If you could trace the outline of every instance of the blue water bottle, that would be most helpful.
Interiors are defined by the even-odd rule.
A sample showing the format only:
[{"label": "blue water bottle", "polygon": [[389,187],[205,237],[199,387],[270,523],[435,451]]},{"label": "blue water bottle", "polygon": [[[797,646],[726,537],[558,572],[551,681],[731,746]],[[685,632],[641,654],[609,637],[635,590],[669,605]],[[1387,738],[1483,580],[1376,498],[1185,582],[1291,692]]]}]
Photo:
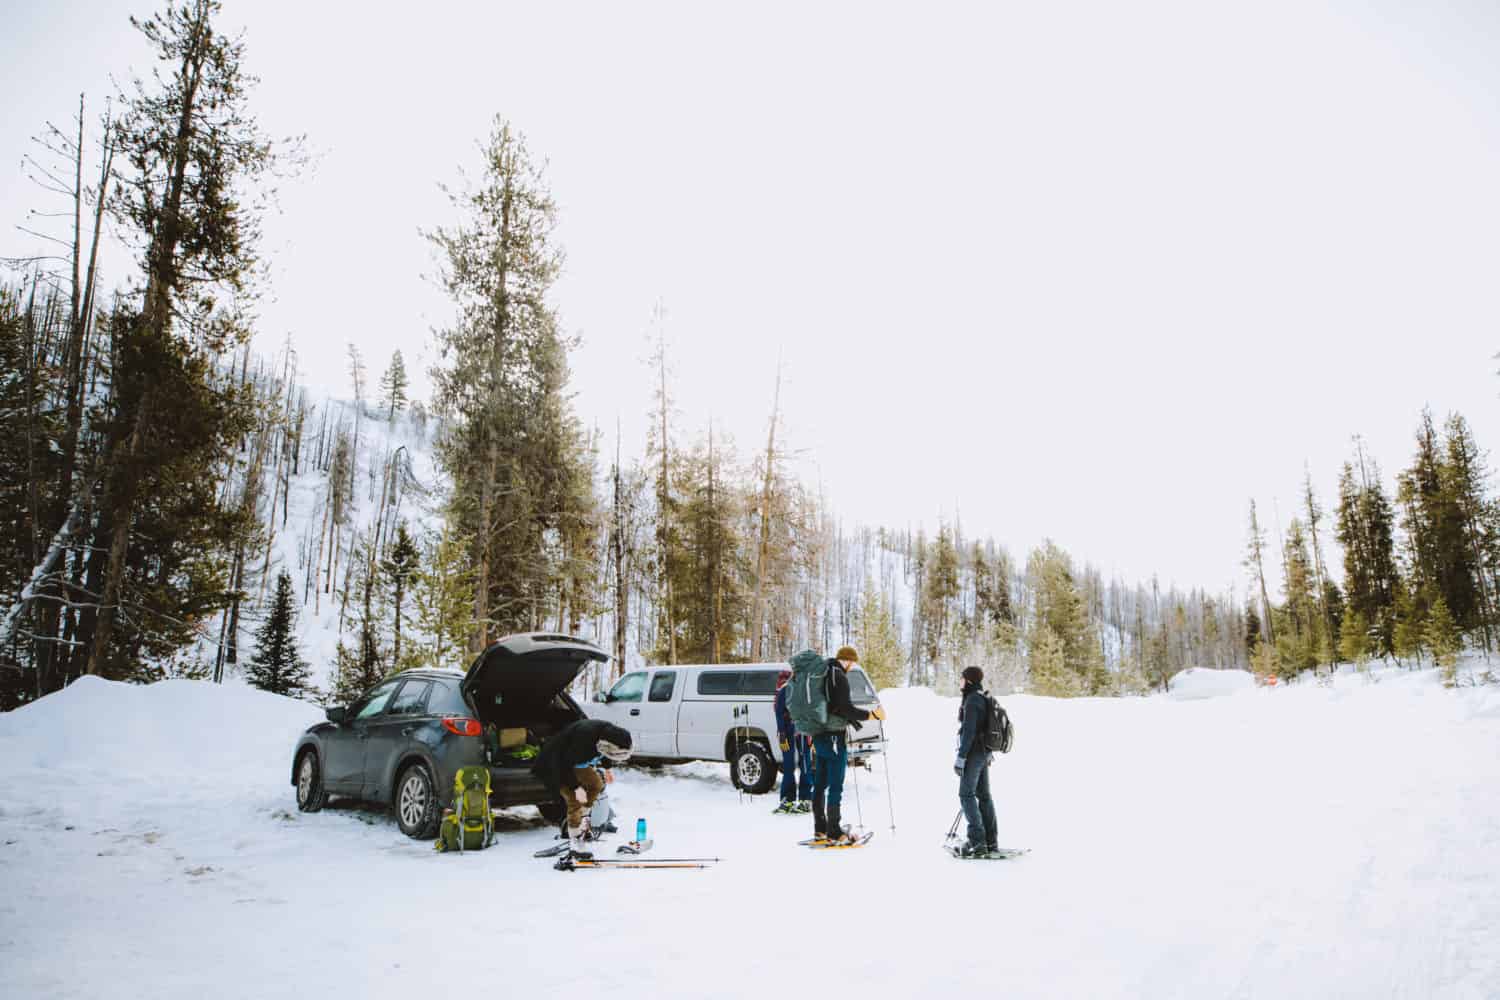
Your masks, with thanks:
[{"label": "blue water bottle", "polygon": [[635,839],[637,843],[643,843],[646,839],[647,827],[645,818],[642,817],[637,819],[636,828],[636,832]]}]

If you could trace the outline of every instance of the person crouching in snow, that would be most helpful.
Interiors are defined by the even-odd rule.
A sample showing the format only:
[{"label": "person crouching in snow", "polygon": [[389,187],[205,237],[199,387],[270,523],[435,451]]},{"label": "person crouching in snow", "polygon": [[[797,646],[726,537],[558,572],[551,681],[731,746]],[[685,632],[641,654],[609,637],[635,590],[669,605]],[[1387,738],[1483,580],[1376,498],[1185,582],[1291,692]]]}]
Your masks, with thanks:
[{"label": "person crouching in snow", "polygon": [[858,660],[856,649],[844,645],[828,663],[827,680],[827,711],[830,726],[838,729],[813,736],[812,751],[814,776],[813,799],[815,838],[824,838],[831,844],[846,844],[852,841],[850,830],[841,824],[841,806],[843,787],[848,764],[847,725],[859,730],[869,718],[884,719],[886,714],[879,707],[869,712],[853,706],[847,673]]},{"label": "person crouching in snow", "polygon": [[788,692],[786,686],[792,675],[791,670],[782,670],[778,676],[774,707],[781,753],[782,782],[780,792],[780,803],[774,812],[782,814],[803,813],[811,810],[812,784],[809,737],[797,732],[787,706]]},{"label": "person crouching in snow", "polygon": [[967,843],[960,848],[959,856],[969,858],[984,858],[997,850],[998,838],[996,815],[990,790],[989,771],[992,755],[985,743],[985,733],[989,717],[989,698],[982,688],[983,674],[980,668],[971,665],[962,671],[961,705],[959,715],[960,728],[954,771],[960,780],[959,799],[967,824]]},{"label": "person crouching in snow", "polygon": [[531,771],[551,793],[561,796],[567,807],[567,829],[572,853],[576,856],[591,856],[585,847],[589,830],[589,813],[594,803],[605,787],[606,779],[596,765],[609,766],[627,760],[631,754],[632,738],[630,733],[617,725],[600,720],[585,720],[569,723],[545,742]]}]

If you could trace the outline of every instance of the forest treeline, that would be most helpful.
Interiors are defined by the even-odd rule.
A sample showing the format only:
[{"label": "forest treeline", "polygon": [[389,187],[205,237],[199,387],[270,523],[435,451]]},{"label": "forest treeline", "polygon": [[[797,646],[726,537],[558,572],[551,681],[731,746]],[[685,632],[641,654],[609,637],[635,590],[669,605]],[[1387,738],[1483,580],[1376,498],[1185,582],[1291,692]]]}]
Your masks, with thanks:
[{"label": "forest treeline", "polygon": [[[1253,500],[1250,504],[1246,564],[1255,582],[1257,598],[1247,612],[1247,641],[1256,672],[1288,677],[1326,665],[1364,662],[1376,658],[1421,664],[1426,658],[1454,681],[1458,656],[1466,646],[1493,652],[1500,627],[1500,501],[1493,492],[1486,457],[1461,413],[1448,414],[1440,430],[1430,410],[1423,410],[1416,423],[1411,463],[1398,472],[1390,492],[1378,466],[1356,438],[1354,454],[1341,468],[1331,523],[1313,488],[1310,474],[1305,476],[1299,511],[1280,534],[1281,602],[1272,602],[1266,580],[1268,538]],[[1332,573],[1323,555],[1331,537],[1341,555],[1342,575]]]},{"label": "forest treeline", "polygon": [[[450,306],[426,404],[412,400],[402,352],[377,362],[348,345],[349,400],[313,399],[299,384],[292,340],[268,358],[253,353],[254,299],[265,278],[257,240],[270,174],[296,160],[296,143],[269,141],[254,118],[243,40],[218,33],[214,0],[194,0],[137,23],[164,67],[116,97],[104,119],[44,130],[29,164],[60,231],[44,235],[57,254],[19,260],[0,300],[0,703],[14,708],[88,673],[122,680],[243,675],[267,689],[342,702],[390,672],[420,666],[460,667],[496,636],[538,628],[590,635],[614,655],[592,686],[635,664],[782,660],[801,648],[855,644],[878,683],[951,687],[958,668],[977,663],[998,687],[1061,695],[1134,693],[1159,688],[1184,666],[1249,668],[1281,674],[1376,657],[1447,663],[1464,641],[1489,649],[1496,637],[1497,508],[1482,455],[1462,417],[1420,418],[1416,456],[1390,495],[1362,452],[1345,467],[1331,524],[1309,485],[1300,516],[1277,532],[1283,583],[1273,599],[1274,551],[1252,503],[1248,597],[1110,578],[1049,540],[1020,558],[950,519],[933,530],[846,525],[829,499],[791,473],[777,383],[766,386],[766,437],[746,450],[711,426],[686,425],[674,404],[671,346],[660,321],[652,327],[648,441],[636,455],[578,419],[568,389],[571,347],[549,294],[563,260],[546,172],[518,129],[498,115],[482,142],[483,168],[448,191],[457,221],[426,232]],[[104,292],[97,253],[107,223],[134,251],[135,270]],[[299,616],[336,640],[325,664],[297,646]]]}]

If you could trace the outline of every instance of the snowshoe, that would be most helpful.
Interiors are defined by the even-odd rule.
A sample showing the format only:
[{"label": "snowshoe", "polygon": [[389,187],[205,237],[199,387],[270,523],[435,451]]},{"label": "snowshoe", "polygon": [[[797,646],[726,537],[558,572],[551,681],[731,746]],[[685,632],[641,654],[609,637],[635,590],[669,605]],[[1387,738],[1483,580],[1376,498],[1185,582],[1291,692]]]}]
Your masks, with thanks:
[{"label": "snowshoe", "polygon": [[782,801],[776,808],[772,810],[773,814],[788,815],[797,813],[796,803],[789,801]]},{"label": "snowshoe", "polygon": [[868,844],[875,834],[872,830],[859,834],[855,834],[847,832],[842,836],[836,839],[830,839],[821,844],[815,843],[808,845],[815,850],[836,850],[858,848]]}]

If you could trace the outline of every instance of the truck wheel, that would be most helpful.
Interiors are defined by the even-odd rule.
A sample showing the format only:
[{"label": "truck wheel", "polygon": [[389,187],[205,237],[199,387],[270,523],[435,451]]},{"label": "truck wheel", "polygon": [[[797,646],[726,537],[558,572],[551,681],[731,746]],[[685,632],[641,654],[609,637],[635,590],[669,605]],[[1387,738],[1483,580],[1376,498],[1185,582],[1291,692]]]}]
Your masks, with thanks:
[{"label": "truck wheel", "polygon": [[744,742],[739,745],[730,761],[732,785],[751,795],[765,794],[771,790],[776,781],[777,770],[767,749],[759,742]]}]

